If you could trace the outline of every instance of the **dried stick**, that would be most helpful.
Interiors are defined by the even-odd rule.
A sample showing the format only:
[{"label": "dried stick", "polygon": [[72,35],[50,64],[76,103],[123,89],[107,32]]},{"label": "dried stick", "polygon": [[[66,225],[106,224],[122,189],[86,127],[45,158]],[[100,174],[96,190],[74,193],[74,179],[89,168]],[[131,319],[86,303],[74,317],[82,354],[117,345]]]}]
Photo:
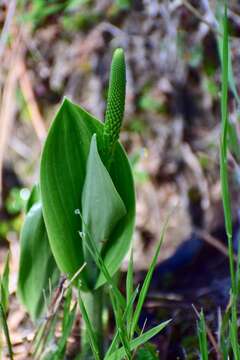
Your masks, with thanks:
[{"label": "dried stick", "polygon": [[[220,240],[216,238],[211,235],[206,231],[198,229],[195,229],[196,234],[198,235],[205,241],[209,244],[216,248],[218,250],[224,255],[227,257],[228,257],[228,251],[227,246],[223,244]],[[235,254],[234,257],[235,262],[237,262],[237,257]]]},{"label": "dried stick", "polygon": [[16,8],[16,0],[11,0],[8,5],[7,15],[6,16],[4,24],[2,30],[0,40],[0,58],[1,58],[3,54],[7,43],[8,37],[14,16]]},{"label": "dried stick", "polygon": [[1,197],[2,191],[2,171],[4,155],[11,130],[13,124],[15,112],[15,108],[13,99],[15,95],[15,91],[17,86],[17,80],[19,73],[19,60],[21,55],[19,43],[19,38],[17,38],[13,46],[11,55],[10,59],[9,70],[4,87],[0,101],[1,106],[0,107],[0,125],[1,123],[0,130],[0,204],[1,206],[2,195]]},{"label": "dried stick", "polygon": [[23,58],[21,58],[19,66],[20,66],[19,83],[24,97],[28,107],[34,129],[37,135],[37,136],[41,143],[43,142],[46,136],[46,128],[37,103],[33,90],[28,70],[27,69]]}]

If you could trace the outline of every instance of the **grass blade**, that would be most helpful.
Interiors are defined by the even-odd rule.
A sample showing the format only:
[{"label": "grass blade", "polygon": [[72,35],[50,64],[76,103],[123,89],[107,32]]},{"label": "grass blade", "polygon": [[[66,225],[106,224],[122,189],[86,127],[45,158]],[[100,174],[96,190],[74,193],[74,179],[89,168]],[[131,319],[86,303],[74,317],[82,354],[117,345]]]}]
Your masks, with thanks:
[{"label": "grass blade", "polygon": [[[147,331],[141,335],[130,342],[130,347],[131,351],[135,350],[135,349],[148,341],[153,337],[159,333],[161,331],[169,324],[171,320],[168,320],[153,328]],[[104,359],[107,360],[123,359],[126,354],[124,349],[123,347],[119,349],[107,358]]]},{"label": "grass blade", "polygon": [[68,314],[68,315],[63,321],[62,335],[60,339],[57,344],[57,350],[54,356],[53,360],[56,360],[63,359],[66,349],[66,345],[67,341],[72,329],[73,324],[75,319],[76,313],[77,304],[75,304]]},{"label": "grass blade", "polygon": [[8,309],[9,301],[9,256],[10,258],[9,252],[6,257],[3,273],[3,274],[0,281],[0,301],[3,307],[5,313],[7,313]]},{"label": "grass blade", "polygon": [[139,297],[133,317],[132,323],[131,326],[131,337],[133,337],[135,330],[137,326],[140,314],[147,294],[150,284],[155,267],[156,266],[161,247],[163,241],[169,218],[168,218],[165,223],[162,230],[160,240],[158,245],[154,256],[151,263],[147,274],[144,280],[144,282],[140,292]]},{"label": "grass blade", "polygon": [[3,331],[6,339],[8,351],[10,359],[12,360],[14,359],[13,356],[12,344],[11,343],[9,331],[7,322],[5,314],[4,309],[1,303],[0,304],[0,322],[2,325]]},{"label": "grass blade", "polygon": [[[236,83],[234,77],[232,64],[231,55],[231,48],[229,44],[228,46],[228,52],[230,56],[229,55],[228,68],[228,83],[231,90],[237,102],[238,106],[240,105],[240,98],[237,89]],[[219,55],[221,62],[222,67],[223,65],[223,48],[224,36],[218,36],[217,41],[218,39],[218,45]],[[224,34],[224,23],[220,21],[219,22],[219,26],[221,34]],[[222,5],[220,1],[219,3],[219,7],[218,12],[221,17],[221,11]]]},{"label": "grass blade", "polygon": [[79,290],[78,294],[79,304],[80,308],[84,321],[86,325],[87,334],[89,339],[89,342],[95,358],[96,360],[100,360],[99,353],[99,351],[95,335],[89,318],[84,304]]},{"label": "grass blade", "polygon": [[[127,306],[130,304],[133,293],[133,255],[133,251],[131,251],[130,261],[129,262],[127,274],[126,283],[126,292],[127,302]],[[127,325],[127,330],[129,334],[130,332],[131,324],[133,311],[133,307],[131,306],[129,309],[129,311],[127,319],[128,320]]]},{"label": "grass blade", "polygon": [[[123,315],[123,321],[124,321],[129,318],[129,313],[132,309],[134,302],[138,294],[139,288],[138,286],[133,293],[131,299],[130,299],[126,309]],[[117,347],[119,338],[119,332],[118,329],[107,352],[104,359],[108,359],[106,358],[111,355]]]},{"label": "grass blade", "polygon": [[201,310],[200,314],[199,315],[199,319],[197,328],[198,330],[198,335],[200,351],[201,356],[201,360],[208,360],[208,351],[207,336],[206,325],[203,311]]},{"label": "grass blade", "polygon": [[131,298],[133,293],[133,251],[131,251],[130,261],[129,262],[127,275],[126,282],[126,290],[127,300],[127,304],[129,304]]},{"label": "grass blade", "polygon": [[123,315],[121,310],[117,305],[115,299],[111,291],[110,290],[110,295],[111,301],[113,308],[116,322],[118,334],[123,346],[126,356],[128,360],[131,360],[131,353],[130,346],[127,335],[127,329],[125,325],[124,326]]},{"label": "grass blade", "polygon": [[225,8],[223,22],[223,35],[222,58],[222,80],[221,103],[221,117],[222,127],[220,143],[220,171],[221,185],[222,197],[224,212],[225,224],[228,241],[228,248],[232,289],[233,293],[236,294],[236,285],[234,267],[233,240],[232,242],[232,221],[230,199],[228,179],[228,164],[227,160],[228,146],[228,130],[229,126],[228,113],[228,65],[229,61],[228,46],[229,48],[228,39],[228,31],[227,8],[225,4]]},{"label": "grass blade", "polygon": [[92,257],[95,262],[104,275],[107,281],[107,282],[111,287],[114,293],[117,302],[122,308],[123,310],[126,306],[126,302],[123,296],[117,287],[108,271],[106,266],[96,245],[90,233],[86,224],[83,219],[82,215],[79,211],[79,215],[81,218],[85,228],[85,232],[87,233],[88,237],[88,241],[86,241],[86,237],[80,232],[79,234],[81,238],[85,241],[85,245]]}]

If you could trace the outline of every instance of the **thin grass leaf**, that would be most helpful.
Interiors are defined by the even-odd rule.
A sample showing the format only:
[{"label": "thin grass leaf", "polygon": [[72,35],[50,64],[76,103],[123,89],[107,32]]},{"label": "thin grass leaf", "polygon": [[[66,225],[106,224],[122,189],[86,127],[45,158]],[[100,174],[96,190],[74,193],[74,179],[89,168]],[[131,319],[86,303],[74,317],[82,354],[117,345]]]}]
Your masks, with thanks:
[{"label": "thin grass leaf", "polygon": [[63,359],[66,350],[66,346],[68,338],[71,332],[76,315],[76,311],[77,305],[76,303],[73,308],[68,314],[65,318],[63,322],[62,335],[60,339],[57,344],[57,350],[53,358],[53,360],[58,360]]},{"label": "thin grass leaf", "polygon": [[230,269],[231,278],[232,286],[233,293],[236,294],[236,285],[234,267],[234,259],[232,237],[232,221],[230,199],[228,179],[228,164],[227,160],[228,144],[228,130],[229,126],[228,115],[228,64],[229,60],[228,47],[228,31],[227,8],[225,4],[225,8],[223,22],[223,36],[222,59],[222,80],[221,103],[221,117],[222,127],[220,145],[220,169],[221,187],[226,231],[228,239],[228,246]]},{"label": "thin grass leaf", "polygon": [[72,289],[70,286],[67,291],[64,303],[63,316],[63,318],[62,327],[65,328],[68,321],[68,319],[70,311],[72,299]]},{"label": "thin grass leaf", "polygon": [[13,353],[11,341],[8,326],[6,316],[4,310],[4,309],[1,303],[0,304],[0,323],[3,329],[3,330],[6,340],[8,351],[9,356],[11,360],[13,360]]},{"label": "thin grass leaf", "polygon": [[111,290],[110,289],[110,294],[111,302],[113,307],[115,318],[118,334],[123,346],[126,356],[128,360],[131,360],[131,353],[130,344],[128,340],[127,333],[127,328],[124,324],[123,319],[123,315],[121,309],[117,305],[114,297]]},{"label": "thin grass leaf", "polygon": [[236,335],[237,331],[237,324],[235,322],[231,322],[230,325],[230,338],[232,349],[232,351],[234,355],[234,360],[239,360],[240,358],[240,354],[238,340]]},{"label": "thin grass leaf", "polygon": [[5,314],[7,313],[9,305],[9,257],[10,259],[9,251],[8,253],[5,260],[4,268],[2,276],[0,280],[0,301],[3,307]]},{"label": "thin grass leaf", "polygon": [[130,259],[128,266],[127,276],[126,281],[126,289],[127,303],[128,305],[132,297],[133,291],[133,250],[131,250],[131,254]]},{"label": "thin grass leaf", "polygon": [[223,202],[225,214],[225,220],[227,233],[230,237],[232,234],[232,224],[231,217],[230,202],[228,186],[227,167],[227,154],[228,146],[227,142],[228,132],[228,71],[227,73],[228,65],[228,37],[227,14],[225,9],[224,22],[224,27],[223,50],[223,54],[222,77],[222,82],[221,105],[222,126],[221,139],[221,157],[222,173],[221,173],[223,197]]},{"label": "thin grass leaf", "polygon": [[[139,286],[138,286],[133,293],[131,299],[129,299],[129,302],[125,311],[124,312],[123,317],[123,321],[125,321],[129,316],[129,312],[132,312],[133,305],[136,298],[138,294],[139,290]],[[118,328],[116,333],[117,334],[115,334],[110,346],[109,347],[104,359],[111,355],[116,349],[118,345],[119,341],[119,333]]]},{"label": "thin grass leaf", "polygon": [[[133,293],[133,275],[134,277],[133,270],[133,250],[131,250],[131,254],[130,259],[128,266],[127,276],[126,281],[126,290],[127,306],[128,306],[131,300]],[[128,319],[127,327],[128,335],[130,332],[131,324],[133,311],[133,307],[130,307],[127,319]]]},{"label": "thin grass leaf", "polygon": [[220,345],[221,353],[223,357],[223,360],[228,360],[229,350],[230,346],[229,331],[230,315],[231,315],[230,309],[231,311],[230,307],[227,307],[226,311],[222,314],[220,308],[219,311],[219,333],[220,331],[219,337],[219,341]]},{"label": "thin grass leaf", "polygon": [[89,318],[84,304],[82,299],[80,291],[78,293],[79,304],[82,316],[86,325],[87,334],[89,339],[89,343],[91,347],[95,360],[100,360],[99,353],[99,351],[95,335],[94,330],[92,327],[91,323]]},{"label": "thin grass leaf", "polygon": [[230,340],[234,357],[235,360],[239,360],[240,359],[240,355],[238,339],[238,323],[237,304],[237,295],[234,295],[233,293],[231,300],[232,300],[231,311],[230,331]]},{"label": "thin grass leaf", "polygon": [[93,259],[99,268],[100,270],[104,275],[108,284],[110,285],[114,293],[114,294],[119,306],[123,309],[126,307],[126,302],[123,296],[117,287],[108,271],[108,270],[95,243],[92,238],[87,226],[84,222],[82,215],[79,210],[79,215],[81,218],[85,227],[85,232],[86,232],[88,236],[88,240],[87,242],[85,236],[83,233],[79,233],[80,237],[85,241],[85,244],[87,248],[91,255],[92,255]]},{"label": "thin grass leaf", "polygon": [[168,218],[165,223],[161,232],[160,240],[153,258],[146,276],[144,280],[144,282],[139,295],[138,303],[137,303],[135,311],[133,315],[133,319],[132,321],[130,334],[132,338],[136,329],[141,311],[148,291],[152,277],[157,262],[161,247],[167,227],[169,219],[170,218]]},{"label": "thin grass leaf", "polygon": [[[153,328],[147,331],[141,335],[130,342],[130,348],[132,352],[134,350],[148,341],[153,337],[159,333],[161,331],[169,324],[171,320],[168,320]],[[103,359],[105,360],[108,360],[123,359],[125,355],[126,356],[124,348],[123,347],[119,349],[114,353],[107,358]]]},{"label": "thin grass leaf", "polygon": [[199,319],[197,328],[198,332],[199,346],[200,348],[201,360],[208,360],[208,349],[207,338],[207,334],[205,320],[203,311],[201,310],[200,314],[199,315]]},{"label": "thin grass leaf", "polygon": [[111,354],[112,355],[115,352],[118,346],[119,342],[119,332],[117,331],[113,338],[113,339],[108,349],[106,354],[105,355],[104,360],[107,360]]},{"label": "thin grass leaf", "polygon": [[[238,106],[240,106],[240,98],[238,93],[236,84],[233,72],[232,61],[231,51],[231,47],[229,43],[228,48],[229,57],[228,66],[228,83],[231,90],[237,102]],[[217,38],[218,42],[218,46],[220,61],[221,59],[221,64],[223,64],[223,48],[224,36],[219,36]],[[222,21],[219,21],[219,26],[221,35],[222,34],[224,34],[224,25]],[[217,11],[220,15],[221,9],[222,11],[222,6],[221,2],[218,2],[219,8]],[[221,14],[220,17],[222,18]]]},{"label": "thin grass leaf", "polygon": [[240,162],[240,146],[238,133],[236,127],[237,126],[236,122],[231,121],[229,122],[228,133],[228,137],[229,139],[228,144],[230,152],[231,152],[238,162]]},{"label": "thin grass leaf", "polygon": [[[54,301],[54,307],[50,309],[50,314],[46,320],[38,328],[33,340],[34,347],[33,352],[33,357],[37,360],[41,355],[44,350],[47,346],[47,344],[53,341],[55,335],[56,325],[59,319],[59,310],[61,305],[61,301],[66,291],[66,296],[64,300],[63,314],[62,325],[63,330],[68,322],[69,313],[71,312],[72,289],[71,287],[73,279],[77,277],[84,267],[84,264],[77,272],[69,282],[68,286],[65,289],[63,286],[65,280],[63,278],[59,284],[58,295],[56,301]],[[53,356],[56,352],[49,352],[51,353],[46,355],[46,359],[49,359],[49,356]]]},{"label": "thin grass leaf", "polygon": [[55,333],[59,317],[58,318],[58,314],[54,314],[50,319],[46,328],[44,326],[43,329],[44,330],[39,337],[35,347],[34,346],[33,358],[37,360],[42,358],[42,354],[49,344],[54,341]]},{"label": "thin grass leaf", "polygon": [[33,342],[33,348],[32,352],[34,357],[34,359],[38,357],[37,356],[39,349],[41,345],[41,341],[45,327],[45,324],[43,323],[41,324],[40,324],[35,333],[34,338],[32,344]]},{"label": "thin grass leaf", "polygon": [[239,352],[237,343],[238,335],[237,327],[235,323],[236,314],[237,310],[236,306],[238,289],[237,287],[234,263],[233,236],[232,222],[231,207],[229,187],[228,176],[228,162],[227,160],[229,143],[228,141],[230,132],[229,131],[228,106],[228,95],[229,73],[229,53],[228,30],[227,7],[225,2],[223,22],[223,34],[222,57],[222,80],[221,103],[221,123],[222,127],[221,131],[220,148],[220,173],[222,197],[224,212],[225,225],[228,242],[228,253],[230,269],[231,283],[231,317],[232,319],[230,323],[230,340],[236,360]]},{"label": "thin grass leaf", "polygon": [[237,266],[236,279],[237,293],[237,297],[239,296],[240,292],[240,234],[238,231],[237,238],[238,249],[237,256]]},{"label": "thin grass leaf", "polygon": [[126,304],[125,300],[123,296],[117,287],[108,271],[100,254],[91,239],[90,242],[90,243],[86,241],[86,246],[93,257],[100,270],[101,270],[104,275],[106,279],[108,284],[111,286],[112,290],[114,293],[118,303],[122,308],[124,308]]}]

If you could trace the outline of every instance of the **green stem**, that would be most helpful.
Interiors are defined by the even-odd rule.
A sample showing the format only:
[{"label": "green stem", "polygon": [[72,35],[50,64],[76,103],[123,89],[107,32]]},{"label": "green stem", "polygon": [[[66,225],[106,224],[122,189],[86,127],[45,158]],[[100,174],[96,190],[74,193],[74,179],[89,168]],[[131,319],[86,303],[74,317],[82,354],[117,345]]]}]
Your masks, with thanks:
[{"label": "green stem", "polygon": [[[99,350],[99,354],[100,358],[103,358],[103,287],[100,287],[99,289],[88,292],[81,292],[81,296],[89,318],[92,327],[95,333],[97,343]],[[82,317],[81,340],[81,359],[88,360],[93,359],[92,350],[91,351],[87,330],[87,325]]]},{"label": "green stem", "polygon": [[[3,324],[2,325],[3,331],[5,335],[7,345],[8,349],[9,357],[11,360],[15,359],[13,357],[13,353],[12,346],[10,338],[8,326],[5,313],[3,307],[1,303],[0,304],[0,325]],[[0,331],[1,329],[1,325],[0,327]]]}]

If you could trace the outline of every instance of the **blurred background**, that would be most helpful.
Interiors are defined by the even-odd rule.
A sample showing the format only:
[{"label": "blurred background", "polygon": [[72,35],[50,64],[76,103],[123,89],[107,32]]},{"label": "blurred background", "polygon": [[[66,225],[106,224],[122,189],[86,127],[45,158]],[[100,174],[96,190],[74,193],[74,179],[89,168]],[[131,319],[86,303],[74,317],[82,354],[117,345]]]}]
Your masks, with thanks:
[{"label": "blurred background", "polygon": [[[134,258],[137,281],[141,281],[143,272],[147,269],[159,238],[162,225],[171,211],[175,207],[162,248],[159,266],[155,272],[152,288],[145,310],[152,324],[163,318],[174,317],[174,322],[161,336],[163,341],[160,346],[164,359],[196,358],[195,314],[190,304],[205,308],[208,322],[214,331],[218,325],[217,312],[219,307],[226,306],[229,288],[229,278],[226,252],[224,224],[220,193],[219,163],[220,107],[221,62],[219,52],[221,1],[195,0],[114,0],[48,0],[1,0],[0,5],[0,155],[1,189],[0,212],[0,272],[9,248],[11,252],[11,310],[9,314],[9,324],[13,342],[17,346],[20,355],[25,342],[31,339],[31,325],[24,311],[15,298],[19,248],[19,235],[24,214],[24,208],[32,186],[38,178],[41,149],[49,126],[64,96],[79,104],[102,121],[104,117],[110,64],[113,50],[121,46],[125,51],[127,66],[127,92],[125,117],[121,139],[129,155],[135,176],[137,199],[137,211],[136,230],[134,237]],[[235,233],[238,237],[239,183],[240,179],[238,139],[238,124],[239,110],[234,96],[235,87],[231,88],[229,105],[230,119],[236,131],[236,146],[229,163]],[[228,2],[232,63],[232,73],[238,86],[240,73],[240,5],[237,0]],[[123,265],[123,272],[127,267],[127,258]]]}]

